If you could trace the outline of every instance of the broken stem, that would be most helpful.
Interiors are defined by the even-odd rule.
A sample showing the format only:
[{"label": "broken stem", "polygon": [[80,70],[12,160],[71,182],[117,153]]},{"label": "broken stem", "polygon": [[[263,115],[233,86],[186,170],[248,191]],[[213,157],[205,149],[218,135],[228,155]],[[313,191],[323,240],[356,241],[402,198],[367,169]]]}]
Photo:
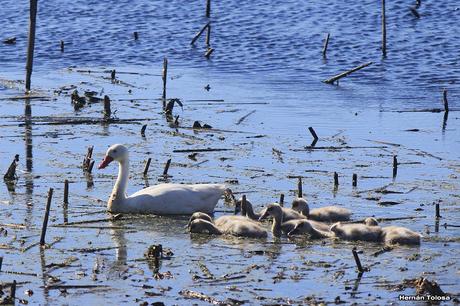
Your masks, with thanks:
[{"label": "broken stem", "polygon": [[352,250],[352,251],[356,265],[358,269],[359,274],[364,272],[364,270],[362,266],[358,255],[356,249],[356,248],[355,246]]},{"label": "broken stem", "polygon": [[50,208],[52,198],[53,194],[53,188],[50,188],[48,194],[47,202],[46,206],[44,219],[42,228],[40,241],[40,245],[43,246],[45,245],[45,239],[48,223]]},{"label": "broken stem", "polygon": [[348,76],[350,74],[366,67],[372,64],[374,62],[368,62],[364,64],[363,64],[344,72],[334,76],[330,78],[323,81],[323,82],[328,84],[332,84],[337,81],[344,77]]}]

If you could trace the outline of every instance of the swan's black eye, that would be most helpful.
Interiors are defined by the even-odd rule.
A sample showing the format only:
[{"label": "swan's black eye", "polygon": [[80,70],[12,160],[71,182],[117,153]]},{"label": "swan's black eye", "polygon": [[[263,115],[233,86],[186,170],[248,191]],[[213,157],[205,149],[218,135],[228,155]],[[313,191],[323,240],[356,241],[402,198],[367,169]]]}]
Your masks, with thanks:
[{"label": "swan's black eye", "polygon": [[117,152],[116,148],[114,151],[113,149],[113,153],[117,153]]}]

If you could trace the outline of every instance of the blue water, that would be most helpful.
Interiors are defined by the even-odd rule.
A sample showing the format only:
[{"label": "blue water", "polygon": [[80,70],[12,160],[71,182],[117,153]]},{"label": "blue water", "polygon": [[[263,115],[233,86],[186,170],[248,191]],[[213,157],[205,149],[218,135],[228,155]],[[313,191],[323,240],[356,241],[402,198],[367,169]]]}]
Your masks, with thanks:
[{"label": "blue water", "polygon": [[[274,86],[288,85],[283,88],[316,90],[325,86],[318,81],[368,61],[374,61],[373,65],[349,78],[355,86],[364,86],[365,96],[362,105],[373,104],[375,99],[385,99],[391,106],[412,105],[433,106],[439,98],[442,89],[447,88],[457,97],[460,71],[458,49],[460,42],[459,5],[454,1],[424,2],[418,10],[421,18],[417,20],[408,9],[415,4],[410,1],[387,1],[387,58],[383,59],[381,53],[381,12],[380,1],[357,1],[353,3],[341,1],[254,1],[243,3],[239,0],[212,3],[212,22],[211,45],[215,50],[209,61],[204,58],[204,36],[198,40],[195,47],[190,46],[191,37],[208,21],[204,16],[205,1],[121,1],[43,1],[39,2],[35,64],[36,71],[72,66],[124,66],[131,65],[154,66],[159,64],[166,55],[172,65],[205,69],[219,75],[230,73],[241,75],[255,74],[254,81],[270,76]],[[0,44],[0,67],[18,69],[24,68],[28,30],[28,1],[2,0],[0,39],[16,35],[18,44],[12,46]],[[321,55],[323,41],[328,31],[331,35],[326,61]],[[65,53],[60,53],[59,40],[65,41]],[[134,42],[133,31],[139,32],[139,40]]]},{"label": "blue water", "polygon": [[[8,283],[15,279],[19,282],[18,296],[34,304],[84,303],[90,305],[163,301],[167,304],[209,303],[186,299],[178,293],[185,288],[204,293],[222,301],[231,298],[256,304],[285,302],[306,303],[312,299],[333,303],[336,296],[350,303],[385,304],[396,302],[399,293],[414,294],[413,287],[398,292],[386,287],[423,275],[438,281],[445,291],[458,294],[458,227],[442,227],[443,223],[459,225],[460,119],[457,111],[451,111],[443,129],[443,113],[399,113],[394,111],[413,109],[442,108],[442,89],[447,89],[451,109],[459,109],[459,82],[460,8],[455,1],[434,2],[422,1],[419,20],[410,13],[411,1],[387,1],[388,57],[381,57],[380,1],[213,1],[211,45],[215,50],[208,61],[205,56],[204,35],[191,47],[191,39],[205,23],[205,1],[56,1],[40,1],[32,87],[52,100],[31,99],[33,125],[24,125],[24,101],[8,99],[21,93],[23,85],[3,81],[23,79],[28,31],[28,1],[1,0],[0,39],[17,36],[17,45],[0,44],[0,169],[3,174],[15,154],[20,154],[19,178],[13,192],[0,183],[0,223],[10,232],[0,239],[0,256],[4,257],[0,281]],[[164,162],[172,157],[171,182],[188,183],[239,181],[230,188],[247,194],[258,210],[284,193],[288,204],[295,194],[296,174],[304,177],[304,194],[312,206],[338,205],[352,209],[354,218],[414,216],[418,218],[382,223],[404,225],[425,235],[420,248],[402,247],[374,258],[372,254],[382,248],[381,244],[291,240],[246,241],[228,238],[191,237],[184,229],[185,219],[147,217],[92,224],[101,228],[49,227],[47,242],[63,239],[43,252],[36,246],[23,253],[22,249],[38,241],[48,187],[55,188],[50,225],[60,224],[66,212],[70,221],[106,218],[105,203],[118,173],[115,166],[86,176],[79,168],[87,146],[95,145],[94,160],[99,162],[108,146],[119,141],[130,147],[131,177],[129,193],[158,182]],[[139,125],[45,125],[55,117],[101,117],[100,103],[74,112],[67,92],[57,95],[53,90],[75,83],[80,91],[91,89],[109,95],[118,118],[139,118]],[[165,55],[169,60],[168,97],[181,97],[185,109],[175,108],[174,113],[180,115],[179,135],[166,124],[160,107],[162,62]],[[173,274],[173,279],[156,280],[148,264],[141,259],[148,246],[160,242],[176,254],[160,268]],[[325,84],[320,81],[370,60],[374,64],[340,81],[339,87]],[[196,161],[172,150],[197,147],[233,148],[231,152],[199,153]],[[350,248],[358,246],[364,266],[372,266],[354,290],[356,271]],[[194,275],[204,276],[198,263],[203,261],[218,279],[226,274],[245,276],[230,282],[195,279]],[[354,147],[348,150],[302,150],[312,142],[307,127],[314,126],[320,138],[317,146]],[[120,86],[102,78],[109,73],[93,73],[109,69],[141,74],[117,74],[117,78],[134,86]],[[101,285],[106,287],[62,291],[43,287],[55,283],[66,285]],[[67,213],[61,204],[63,179],[71,180],[70,205]],[[196,132],[188,129],[196,119],[225,131]],[[434,203],[441,200],[441,227],[435,231]],[[141,176],[146,157],[153,158],[148,180]],[[332,34],[326,59],[320,53],[327,32]],[[70,257],[78,257],[70,267],[54,269],[52,264],[61,263]],[[392,157],[397,154],[400,164],[396,179],[392,179]],[[341,179],[338,191],[331,188],[335,170]],[[394,206],[381,206],[374,198],[402,203]],[[90,74],[67,70],[68,66],[94,70]],[[351,174],[358,173],[358,188],[351,188]],[[232,209],[219,202],[217,216]],[[385,186],[396,194],[380,194],[375,189]],[[140,124],[148,124],[145,138],[139,137]],[[84,248],[110,248],[88,253]],[[93,272],[95,264],[101,262],[100,273]],[[31,297],[24,295],[27,288],[36,292]],[[60,40],[65,42],[65,52],[60,52]],[[139,32],[139,41],[133,40],[133,31]],[[415,254],[421,255],[417,261],[408,260]],[[37,273],[29,276],[9,272]],[[149,297],[148,291],[162,294]],[[23,224],[19,229],[7,224]],[[285,279],[274,281],[284,273]],[[281,151],[281,159],[273,150]],[[212,90],[203,90],[208,83]]]}]

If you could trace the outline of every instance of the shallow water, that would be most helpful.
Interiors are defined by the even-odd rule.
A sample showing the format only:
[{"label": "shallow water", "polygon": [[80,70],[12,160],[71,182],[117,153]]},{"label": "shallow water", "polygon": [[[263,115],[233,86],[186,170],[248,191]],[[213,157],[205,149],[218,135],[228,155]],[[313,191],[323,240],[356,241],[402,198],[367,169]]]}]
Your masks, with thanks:
[{"label": "shallow water", "polygon": [[[448,88],[451,108],[458,107],[458,10],[454,4],[422,3],[419,21],[410,14],[408,2],[387,3],[389,40],[388,57],[382,61],[379,49],[379,7],[373,2],[355,4],[311,2],[299,9],[299,1],[239,3],[235,1],[213,4],[212,45],[216,50],[207,62],[203,57],[203,37],[194,49],[188,45],[195,32],[205,23],[203,3],[155,2],[135,1],[126,10],[127,2],[69,2],[64,5],[49,0],[40,5],[33,87],[54,99],[31,99],[32,123],[24,121],[25,100],[10,100],[22,85],[1,83],[0,140],[1,171],[5,172],[15,153],[21,156],[20,167],[14,192],[1,185],[1,223],[25,225],[23,229],[4,225],[9,235],[0,238],[4,260],[0,280],[8,283],[14,279],[21,283],[17,295],[33,304],[83,303],[100,304],[107,299],[136,305],[141,301],[189,304],[178,292],[185,289],[204,293],[222,301],[230,298],[262,304],[307,302],[313,296],[319,301],[333,302],[337,296],[348,302],[385,304],[396,301],[400,293],[414,294],[412,287],[399,292],[387,287],[423,275],[438,281],[444,291],[458,295],[458,228],[441,226],[445,224],[459,225],[459,114],[452,110],[443,129],[443,113],[395,111],[410,109],[442,108],[441,89]],[[116,167],[85,176],[80,167],[87,146],[94,145],[96,163],[102,158],[107,146],[120,141],[131,147],[131,192],[158,182],[165,160],[172,158],[170,182],[186,183],[239,181],[236,185],[228,184],[235,192],[245,193],[258,209],[285,193],[287,203],[293,198],[297,175],[304,176],[304,192],[312,206],[338,204],[353,210],[353,218],[415,216],[420,218],[383,223],[404,225],[425,235],[420,248],[401,247],[376,257],[371,256],[383,246],[376,244],[290,240],[250,241],[192,236],[184,231],[185,218],[143,217],[76,227],[49,227],[47,243],[60,236],[62,240],[42,252],[37,245],[22,253],[25,247],[38,242],[48,187],[56,188],[49,225],[61,224],[64,220],[62,197],[64,179],[70,179],[70,204],[66,212],[69,222],[105,218],[104,205],[116,177]],[[18,36],[17,45],[0,45],[0,79],[22,79],[27,25],[26,4],[7,1],[0,19],[0,37]],[[69,91],[55,96],[52,91],[70,83],[78,86],[79,92],[90,89],[110,95],[116,118],[139,120],[130,124],[48,125],[52,117],[101,118],[102,105],[96,104],[75,112],[70,104]],[[174,113],[180,115],[179,133],[168,126],[161,112],[161,62],[166,54],[169,60],[168,97],[182,98],[185,109],[175,108]],[[172,259],[163,261],[160,272],[171,271],[173,279],[155,280],[147,262],[141,259],[148,246],[160,243],[174,252]],[[326,85],[319,81],[370,59],[375,64],[341,81],[339,86]],[[364,265],[371,267],[354,290],[356,275],[351,249],[354,245],[364,252],[360,256]],[[174,149],[207,148],[229,148],[231,151],[199,153],[195,162]],[[336,150],[304,150],[313,141],[307,129],[313,125],[320,138],[317,146],[335,146]],[[108,73],[79,73],[78,69],[98,71],[116,68],[118,79],[132,85],[111,84]],[[108,287],[59,290],[43,287],[54,283],[68,285],[102,285]],[[324,32],[332,32],[327,61],[320,58]],[[221,131],[194,132],[189,128],[196,119]],[[440,227],[435,232],[434,203],[442,199]],[[152,156],[152,165],[147,182],[142,176],[143,161]],[[50,263],[60,263],[72,256],[78,259],[68,267],[54,269]],[[396,179],[392,179],[392,155],[397,155],[400,163]],[[333,187],[333,171],[339,172],[340,185],[336,191]],[[218,280],[205,279],[202,262]],[[353,172],[359,174],[357,189],[350,187]],[[386,207],[369,198],[401,203]],[[219,202],[217,216],[232,209]],[[376,189],[390,184],[386,189],[400,193],[377,193]],[[139,135],[142,124],[148,124],[145,139]],[[69,42],[61,55],[58,40]],[[139,30],[140,40],[135,43],[130,35]],[[226,274],[242,278],[227,280],[220,278]],[[26,288],[35,291],[31,298],[24,295]],[[33,273],[37,275],[10,274],[4,271]],[[84,248],[103,248],[88,253]],[[96,261],[100,271],[92,272]],[[209,83],[210,92],[203,89]]]}]

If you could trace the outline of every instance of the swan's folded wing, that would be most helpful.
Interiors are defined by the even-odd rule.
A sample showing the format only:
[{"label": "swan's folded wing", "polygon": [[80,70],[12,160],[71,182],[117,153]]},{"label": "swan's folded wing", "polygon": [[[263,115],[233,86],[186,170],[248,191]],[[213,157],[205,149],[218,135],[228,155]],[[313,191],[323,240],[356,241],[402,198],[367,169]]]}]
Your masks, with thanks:
[{"label": "swan's folded wing", "polygon": [[162,184],[143,189],[135,193],[128,198],[130,205],[133,209],[137,208],[145,213],[164,214],[191,214],[198,211],[209,213],[213,213],[215,207],[219,199],[225,190],[225,186],[220,184],[198,184],[194,185],[176,184]]}]

